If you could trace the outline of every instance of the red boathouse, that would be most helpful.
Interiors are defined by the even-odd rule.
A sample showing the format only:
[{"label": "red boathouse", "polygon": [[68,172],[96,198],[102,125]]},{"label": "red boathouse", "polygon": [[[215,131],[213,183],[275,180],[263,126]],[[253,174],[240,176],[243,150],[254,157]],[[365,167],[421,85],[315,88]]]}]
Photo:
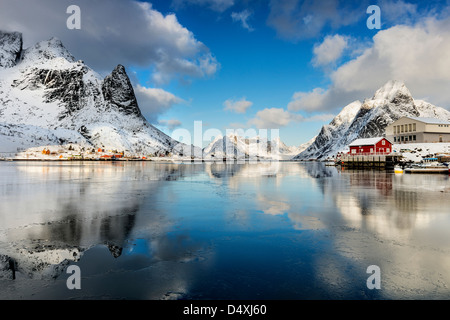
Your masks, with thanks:
[{"label": "red boathouse", "polygon": [[375,137],[377,138],[359,139],[355,140],[349,145],[350,151],[349,155],[384,155],[389,154],[393,151],[392,148],[392,143],[387,139],[383,137]]}]

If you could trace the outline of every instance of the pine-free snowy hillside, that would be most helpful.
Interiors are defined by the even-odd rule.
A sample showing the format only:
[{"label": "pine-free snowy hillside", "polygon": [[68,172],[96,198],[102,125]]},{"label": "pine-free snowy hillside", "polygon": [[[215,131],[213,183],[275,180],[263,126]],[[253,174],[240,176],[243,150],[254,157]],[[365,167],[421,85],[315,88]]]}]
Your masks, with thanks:
[{"label": "pine-free snowy hillside", "polygon": [[139,155],[172,153],[177,154],[185,154],[191,151],[191,146],[181,144],[152,126],[142,115],[130,81],[123,66],[119,65],[104,79],[81,61],[77,61],[63,45],[60,40],[53,38],[47,41],[43,41],[25,50],[22,47],[22,35],[16,32],[8,33],[0,31],[0,152],[12,152],[38,146],[75,144],[84,147],[104,148]]},{"label": "pine-free snowy hillside", "polygon": [[344,151],[351,142],[359,138],[368,138],[384,136],[386,127],[403,116],[422,117],[430,117],[450,121],[450,112],[444,109],[421,100],[414,100],[410,92],[402,81],[391,80],[378,90],[371,99],[366,99],[363,103],[356,101],[348,105],[333,119],[329,125],[323,126],[319,134],[312,145],[294,158],[296,160],[323,159],[334,156],[339,152]]},{"label": "pine-free snowy hillside", "polygon": [[310,145],[306,144],[299,147],[285,145],[279,137],[272,140],[264,139],[259,137],[245,138],[235,134],[227,134],[229,135],[216,137],[207,147],[203,149],[203,158],[209,160],[235,159],[239,160],[244,159],[286,160],[289,160]]}]

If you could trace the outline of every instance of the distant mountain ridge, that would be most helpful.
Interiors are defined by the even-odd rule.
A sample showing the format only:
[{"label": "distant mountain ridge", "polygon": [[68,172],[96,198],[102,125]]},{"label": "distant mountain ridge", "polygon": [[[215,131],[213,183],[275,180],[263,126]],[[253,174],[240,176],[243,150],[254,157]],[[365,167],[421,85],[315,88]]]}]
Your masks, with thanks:
[{"label": "distant mountain ridge", "polygon": [[288,146],[282,142],[280,138],[270,139],[258,137],[249,138],[245,138],[235,134],[227,134],[229,135],[216,137],[208,146],[203,149],[203,158],[209,160],[235,159],[238,160],[254,158],[252,159],[281,160],[288,160],[299,153],[310,145],[309,142],[298,147],[292,146]]},{"label": "distant mountain ridge", "polygon": [[386,84],[376,91],[374,95],[371,99],[367,99],[362,103],[359,101],[355,101],[346,106],[328,125],[323,126],[320,132],[312,144],[306,149],[292,159],[297,160],[323,159],[334,156],[339,152],[344,151],[351,142],[359,138],[370,138],[380,136],[384,136],[386,127],[403,116],[422,117],[430,117],[450,121],[450,112],[440,107],[435,106],[422,100],[414,100],[410,92],[403,81],[389,80]]}]

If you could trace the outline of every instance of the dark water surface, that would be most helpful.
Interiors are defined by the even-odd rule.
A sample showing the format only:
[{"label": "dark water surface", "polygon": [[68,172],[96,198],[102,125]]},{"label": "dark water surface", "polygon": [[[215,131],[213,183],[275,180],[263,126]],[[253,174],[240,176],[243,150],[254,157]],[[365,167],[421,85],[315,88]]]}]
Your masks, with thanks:
[{"label": "dark water surface", "polygon": [[[182,164],[143,162],[76,163],[0,162],[0,299],[446,299],[450,298],[450,184],[448,175],[397,175],[387,172],[361,171],[343,171],[317,163],[264,163],[252,164],[194,163]],[[66,271],[69,265],[79,266],[81,271],[81,290],[69,290],[65,284],[69,276]],[[368,289],[366,282],[369,276],[366,269],[373,264],[380,267],[381,289]],[[8,262],[15,261],[15,280]]]}]

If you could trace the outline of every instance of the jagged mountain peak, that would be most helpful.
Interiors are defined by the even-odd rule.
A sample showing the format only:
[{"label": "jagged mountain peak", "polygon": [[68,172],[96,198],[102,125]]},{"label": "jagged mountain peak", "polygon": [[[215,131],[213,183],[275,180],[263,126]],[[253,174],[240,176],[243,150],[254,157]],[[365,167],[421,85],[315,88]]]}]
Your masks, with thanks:
[{"label": "jagged mountain peak", "polygon": [[69,52],[60,39],[53,37],[48,40],[39,42],[33,46],[29,48],[24,51],[23,59],[24,63],[31,63],[35,64],[39,62],[44,62],[58,58],[62,58],[66,60],[71,63],[76,61],[73,55]]},{"label": "jagged mountain peak", "polygon": [[[339,152],[345,150],[349,143],[358,138],[369,138],[381,136],[385,135],[385,128],[390,124],[403,116],[422,117],[434,117],[446,120],[450,119],[450,112],[444,109],[419,100],[415,101],[410,92],[403,81],[394,80],[390,80],[375,92],[374,96],[370,99],[366,99],[359,107],[357,102],[350,104],[343,109],[340,114],[333,119],[330,124],[322,127],[321,131],[312,144],[304,151],[296,156],[294,159],[320,159],[335,155]],[[346,115],[346,121],[342,121],[343,115]]]},{"label": "jagged mountain peak", "polygon": [[106,76],[103,82],[102,89],[104,100],[117,107],[118,109],[126,114],[133,114],[138,116],[142,115],[138,105],[131,82],[127,74],[124,66],[119,64],[115,68],[110,75]]},{"label": "jagged mountain peak", "polygon": [[397,80],[390,80],[385,84],[381,88],[377,90],[371,100],[385,100],[389,102],[394,102],[395,99],[401,99],[407,101],[412,100],[412,96],[410,92],[403,81]]},{"label": "jagged mountain peak", "polygon": [[20,55],[20,61],[13,57],[0,59],[9,62],[7,70],[1,70],[2,76],[0,80],[0,152],[11,153],[16,150],[52,146],[56,148],[74,144],[84,148],[101,148],[107,150],[120,150],[133,155],[165,155],[170,154],[187,156],[196,152],[195,147],[179,143],[150,124],[141,113],[131,82],[123,65],[119,64],[109,75],[104,78],[87,66],[81,60],[77,61],[58,38],[54,37],[40,42],[25,50],[21,50],[20,42],[15,46],[10,45],[9,39],[23,39],[19,33],[6,36],[2,33],[0,44],[0,54],[12,52]]},{"label": "jagged mountain peak", "polygon": [[355,117],[360,109],[362,104],[361,101],[357,100],[353,102],[344,107],[340,113],[334,118],[330,124],[330,125],[335,126],[341,125],[343,123],[350,123]]}]

